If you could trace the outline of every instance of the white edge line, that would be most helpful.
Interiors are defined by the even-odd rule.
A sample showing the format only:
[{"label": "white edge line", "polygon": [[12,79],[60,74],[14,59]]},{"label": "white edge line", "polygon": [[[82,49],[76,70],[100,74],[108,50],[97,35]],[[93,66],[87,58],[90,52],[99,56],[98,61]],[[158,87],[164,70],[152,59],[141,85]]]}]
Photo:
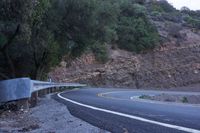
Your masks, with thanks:
[{"label": "white edge line", "polygon": [[108,113],[113,114],[120,116],[121,116],[133,119],[140,121],[149,123],[165,127],[174,129],[187,132],[192,133],[200,133],[200,130],[192,129],[193,128],[188,128],[180,126],[174,125],[169,124],[155,121],[146,119],[141,117],[131,115],[127,114],[114,111],[109,110],[96,107],[88,105],[74,101],[70,99],[66,98],[62,96],[61,97],[61,93],[58,93],[57,96],[62,99],[64,100],[80,106],[88,108],[95,110],[98,110],[99,111]]}]

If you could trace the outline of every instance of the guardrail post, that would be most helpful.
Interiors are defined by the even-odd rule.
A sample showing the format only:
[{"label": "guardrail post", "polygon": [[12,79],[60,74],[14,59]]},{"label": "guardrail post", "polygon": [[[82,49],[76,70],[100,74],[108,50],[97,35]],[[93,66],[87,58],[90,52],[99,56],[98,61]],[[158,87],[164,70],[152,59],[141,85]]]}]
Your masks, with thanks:
[{"label": "guardrail post", "polygon": [[31,96],[30,101],[31,107],[35,107],[37,105],[38,99],[38,92],[33,92]]},{"label": "guardrail post", "polygon": [[29,106],[28,99],[22,99],[16,102],[17,105],[17,108],[21,110],[21,109],[25,110],[23,109],[29,109]]},{"label": "guardrail post", "polygon": [[45,96],[47,94],[47,90],[45,89],[46,90],[42,90],[38,91],[38,96],[41,97]]},{"label": "guardrail post", "polygon": [[50,94],[50,88],[47,89],[47,94]]}]

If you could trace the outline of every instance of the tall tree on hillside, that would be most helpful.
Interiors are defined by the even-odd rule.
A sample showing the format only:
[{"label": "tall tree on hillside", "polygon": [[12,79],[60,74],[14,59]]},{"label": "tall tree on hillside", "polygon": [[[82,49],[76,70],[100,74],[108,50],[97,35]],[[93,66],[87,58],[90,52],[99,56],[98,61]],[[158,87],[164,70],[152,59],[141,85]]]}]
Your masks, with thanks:
[{"label": "tall tree on hillside", "polygon": [[[0,20],[0,55],[1,60],[0,65],[0,77],[5,78],[12,78],[16,77],[16,70],[14,58],[12,54],[13,51],[9,48],[13,47],[17,47],[17,45],[15,45],[15,41],[18,40],[23,40],[24,38],[28,38],[28,30],[29,28],[26,22],[30,16],[33,2],[24,0],[17,1],[8,0],[4,1],[1,1],[0,6],[0,15],[1,13]],[[19,52],[20,54],[20,51],[16,51],[14,52]]]}]

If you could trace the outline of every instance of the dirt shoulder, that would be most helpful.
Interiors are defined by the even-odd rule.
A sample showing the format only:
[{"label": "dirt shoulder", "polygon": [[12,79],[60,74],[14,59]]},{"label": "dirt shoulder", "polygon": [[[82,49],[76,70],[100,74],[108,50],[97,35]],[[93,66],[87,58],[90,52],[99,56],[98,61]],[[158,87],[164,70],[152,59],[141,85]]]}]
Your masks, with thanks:
[{"label": "dirt shoulder", "polygon": [[0,132],[3,133],[19,133],[23,132],[36,133],[67,133],[65,132],[74,133],[83,133],[81,132],[88,133],[105,133],[107,132],[103,130],[93,126],[79,119],[72,116],[69,112],[66,106],[50,98],[50,96],[45,97],[41,99],[40,98],[38,106],[27,111],[13,112],[8,112],[8,111],[1,114],[0,115]]},{"label": "dirt shoulder", "polygon": [[148,95],[143,95],[139,97],[141,99],[152,100],[156,101],[169,102],[183,103],[186,104],[196,104],[200,105],[200,95],[172,95],[164,93],[162,94],[152,96]]},{"label": "dirt shoulder", "polygon": [[[199,104],[200,106],[200,84],[196,84],[192,85],[183,87],[179,87],[166,89],[159,89],[164,91],[163,92],[162,94],[155,95],[151,96],[153,95],[143,95],[138,98],[143,99],[158,101],[167,102],[186,103],[184,104]],[[175,91],[181,92],[185,92],[185,94],[171,94],[167,92],[169,91],[173,92],[173,91],[177,92]],[[192,92],[193,94],[189,93]],[[164,92],[165,90],[166,92],[166,93]]]}]

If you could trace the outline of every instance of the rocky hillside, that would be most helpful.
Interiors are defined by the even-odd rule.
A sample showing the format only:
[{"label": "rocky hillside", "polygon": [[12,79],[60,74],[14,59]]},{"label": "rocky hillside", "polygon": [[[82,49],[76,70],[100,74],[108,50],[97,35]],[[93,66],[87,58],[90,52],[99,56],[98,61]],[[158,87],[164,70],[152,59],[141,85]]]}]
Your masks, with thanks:
[{"label": "rocky hillside", "polygon": [[[184,86],[193,84],[200,83],[200,30],[189,25],[182,19],[178,21],[172,19],[155,17],[155,16],[149,13],[149,18],[156,27],[160,35],[161,39],[160,44],[153,50],[145,51],[142,53],[138,54],[131,52],[129,52],[108,46],[109,59],[107,63],[103,64],[96,61],[95,56],[90,52],[85,54],[69,63],[63,59],[60,65],[55,68],[49,75],[51,76],[54,81],[75,82],[87,83],[88,84],[94,86],[120,87],[139,88],[155,87],[164,88],[169,87]],[[179,11],[177,11],[179,16],[181,15]]]}]

